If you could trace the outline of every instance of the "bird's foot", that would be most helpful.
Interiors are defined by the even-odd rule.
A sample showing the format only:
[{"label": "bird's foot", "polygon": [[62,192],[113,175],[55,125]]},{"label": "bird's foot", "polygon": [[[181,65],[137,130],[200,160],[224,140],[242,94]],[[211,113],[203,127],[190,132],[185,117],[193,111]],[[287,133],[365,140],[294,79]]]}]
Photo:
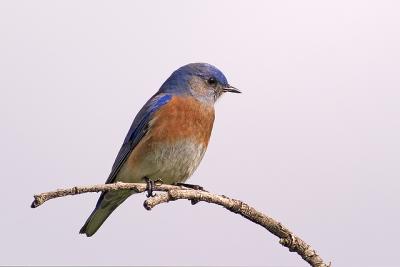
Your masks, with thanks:
[{"label": "bird's foot", "polygon": [[149,199],[149,197],[153,197],[156,195],[153,192],[155,186],[155,182],[147,177],[144,178],[144,179],[147,185],[146,192],[147,190],[147,195],[146,195]]},{"label": "bird's foot", "polygon": [[198,185],[191,184],[181,183],[175,183],[176,186],[181,186],[192,189],[197,190],[205,191],[206,192],[202,186]]},{"label": "bird's foot", "polygon": [[[202,186],[192,184],[180,183],[175,183],[176,186],[181,186],[195,190],[200,190],[204,192],[209,192],[205,190],[204,189]],[[196,200],[192,200],[194,199],[190,200],[191,204],[194,205],[198,203],[200,201]]]}]

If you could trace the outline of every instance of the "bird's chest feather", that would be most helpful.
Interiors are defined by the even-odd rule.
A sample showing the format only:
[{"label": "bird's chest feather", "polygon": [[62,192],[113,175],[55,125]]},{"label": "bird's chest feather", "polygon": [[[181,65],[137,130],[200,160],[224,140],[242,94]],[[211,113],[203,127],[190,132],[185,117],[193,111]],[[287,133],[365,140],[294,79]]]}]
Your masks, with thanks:
[{"label": "bird's chest feather", "polygon": [[149,134],[147,138],[148,159],[152,162],[153,168],[156,172],[154,175],[165,176],[157,178],[185,180],[192,174],[199,164],[204,155],[208,144],[212,129],[214,120],[214,108],[194,100],[182,98],[174,97],[170,102],[159,110],[155,115],[149,126]]},{"label": "bird's chest feather", "polygon": [[169,103],[161,108],[150,122],[150,137],[152,141],[157,142],[172,143],[186,139],[190,139],[194,142],[203,144],[207,147],[212,130],[214,119],[214,109],[212,106],[204,104],[192,98],[174,97]]}]

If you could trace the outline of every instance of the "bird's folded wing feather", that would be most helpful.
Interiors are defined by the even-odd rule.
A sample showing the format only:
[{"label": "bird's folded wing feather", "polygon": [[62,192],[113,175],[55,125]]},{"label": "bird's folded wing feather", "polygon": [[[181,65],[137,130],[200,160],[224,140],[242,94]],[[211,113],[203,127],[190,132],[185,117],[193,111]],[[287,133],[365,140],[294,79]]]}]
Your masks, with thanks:
[{"label": "bird's folded wing feather", "polygon": [[168,94],[156,94],[146,103],[137,115],[134,120],[121,148],[120,149],[118,154],[113,165],[111,172],[106,182],[107,183],[113,183],[120,169],[123,165],[129,155],[141,140],[146,134],[148,130],[149,123],[153,116],[156,111],[160,108],[166,104],[171,100],[172,96]]}]

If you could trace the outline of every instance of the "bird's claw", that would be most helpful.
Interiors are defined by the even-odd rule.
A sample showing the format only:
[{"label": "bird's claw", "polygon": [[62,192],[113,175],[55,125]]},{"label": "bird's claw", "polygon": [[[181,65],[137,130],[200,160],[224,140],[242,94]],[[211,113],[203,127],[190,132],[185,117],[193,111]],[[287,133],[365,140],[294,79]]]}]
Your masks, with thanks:
[{"label": "bird's claw", "polygon": [[146,177],[145,179],[144,179],[147,185],[146,192],[147,190],[147,195],[146,195],[149,199],[149,197],[153,197],[157,195],[153,193],[155,185],[155,182],[152,180]]},{"label": "bird's claw", "polygon": [[198,190],[205,191],[203,187],[199,185],[192,184],[180,183],[175,183],[175,185],[180,186],[181,186],[195,190]]}]

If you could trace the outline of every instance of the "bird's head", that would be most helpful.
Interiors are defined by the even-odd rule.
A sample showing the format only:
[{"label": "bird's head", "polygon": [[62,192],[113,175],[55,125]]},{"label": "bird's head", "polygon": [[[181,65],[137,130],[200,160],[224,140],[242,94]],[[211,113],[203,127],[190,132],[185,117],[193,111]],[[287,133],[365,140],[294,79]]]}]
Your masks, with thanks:
[{"label": "bird's head", "polygon": [[161,92],[167,93],[171,93],[179,95],[190,95],[201,101],[213,104],[224,92],[241,93],[239,90],[229,85],[225,76],[218,68],[206,63],[191,63],[180,68],[173,72],[160,89]]}]

